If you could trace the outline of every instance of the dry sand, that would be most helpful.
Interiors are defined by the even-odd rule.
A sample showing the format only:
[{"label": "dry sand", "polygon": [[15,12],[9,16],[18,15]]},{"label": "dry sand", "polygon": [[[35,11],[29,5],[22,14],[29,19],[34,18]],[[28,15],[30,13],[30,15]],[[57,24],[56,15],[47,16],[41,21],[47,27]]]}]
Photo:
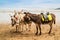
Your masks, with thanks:
[{"label": "dry sand", "polygon": [[[30,31],[24,31],[24,29],[22,33],[18,32],[18,33],[13,32],[15,31],[15,27],[11,27],[11,25],[7,24],[0,24],[0,40],[60,40],[60,25],[53,25],[52,31],[50,35],[48,33],[50,27],[48,26],[50,25],[42,25],[41,29],[42,27],[42,35],[38,35],[37,37],[35,34],[35,29],[36,31],[35,26],[35,25],[32,24],[31,27]],[[20,31],[20,30],[19,29],[19,31]]]}]

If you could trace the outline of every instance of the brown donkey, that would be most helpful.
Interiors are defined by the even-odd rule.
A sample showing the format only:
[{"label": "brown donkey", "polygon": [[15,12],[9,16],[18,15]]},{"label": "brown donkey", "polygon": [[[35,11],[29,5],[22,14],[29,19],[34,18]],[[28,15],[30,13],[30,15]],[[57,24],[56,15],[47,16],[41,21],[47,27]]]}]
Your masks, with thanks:
[{"label": "brown donkey", "polygon": [[[41,18],[42,20],[41,14],[38,15],[29,13],[28,11],[28,13],[24,12],[24,14],[26,14],[24,17],[24,22],[28,22],[27,23],[31,21],[35,23],[36,25],[36,33],[35,33],[37,36],[38,32],[38,27],[40,31],[39,35],[41,35],[41,25],[42,23]],[[52,27],[53,22],[55,25],[55,18],[56,18],[54,14],[51,13],[52,19],[52,20],[46,23],[50,25],[49,35],[51,33]]]}]

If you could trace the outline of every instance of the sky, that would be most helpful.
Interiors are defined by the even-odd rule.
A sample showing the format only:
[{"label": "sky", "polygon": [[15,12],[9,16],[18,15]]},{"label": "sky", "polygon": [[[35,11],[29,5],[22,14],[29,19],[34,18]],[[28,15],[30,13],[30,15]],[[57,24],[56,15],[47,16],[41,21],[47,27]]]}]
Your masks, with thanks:
[{"label": "sky", "polygon": [[[33,8],[38,8],[39,9],[39,8],[43,8],[44,9],[44,8],[60,8],[60,0],[0,0],[0,11],[1,9],[13,9],[14,10],[14,9],[19,9],[19,8],[29,8],[29,9],[32,8],[33,9]],[[2,13],[0,12],[0,22],[6,22],[6,21],[9,22],[10,19],[10,17],[8,13]],[[59,18],[60,17],[60,14],[55,13],[57,16],[58,19],[60,20]],[[54,13],[54,12],[53,12]],[[60,12],[59,13],[60,13]],[[11,13],[12,14],[12,13]]]},{"label": "sky", "polygon": [[23,8],[59,8],[60,6],[60,0],[0,0],[0,9],[8,8],[6,9],[10,8],[14,9]]}]

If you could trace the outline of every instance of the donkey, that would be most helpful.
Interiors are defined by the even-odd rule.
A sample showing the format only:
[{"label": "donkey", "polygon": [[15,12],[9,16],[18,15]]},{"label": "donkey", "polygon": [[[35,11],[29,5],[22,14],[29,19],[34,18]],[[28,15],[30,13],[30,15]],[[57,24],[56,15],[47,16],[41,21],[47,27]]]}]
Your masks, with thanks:
[{"label": "donkey", "polygon": [[[20,31],[23,31],[23,25],[26,24],[24,25],[28,24],[29,26],[32,24],[29,24],[28,23],[24,21],[24,18],[25,14],[21,12],[18,12],[18,15],[15,15],[19,17],[17,17],[17,21],[16,19],[13,14],[13,16],[10,15],[11,19],[11,23],[12,27],[15,26],[16,28],[16,32],[18,32],[18,28],[19,26],[22,30]],[[22,26],[22,27],[21,28],[21,26]],[[27,30],[27,29],[26,28],[26,30]],[[29,29],[29,31],[30,31],[30,30]]]},{"label": "donkey", "polygon": [[[28,11],[28,13],[24,12],[24,14],[26,14],[24,18],[25,22],[27,22],[27,23],[31,21],[35,23],[36,25],[36,31],[35,35],[38,35],[38,29],[39,27],[39,32],[40,30],[39,35],[41,35],[41,26],[42,22],[41,18],[42,20],[41,14],[38,15],[29,13]],[[49,35],[51,33],[52,27],[53,22],[55,25],[55,18],[56,18],[54,14],[51,13],[52,19],[51,21],[47,22],[48,25],[49,23],[50,29],[48,33]]]},{"label": "donkey", "polygon": [[[18,28],[21,22],[22,18],[24,15],[23,16],[22,11],[17,13],[16,12],[16,11],[13,12],[15,13],[12,17],[10,14],[11,20],[11,25],[16,27],[16,32],[18,32]],[[21,20],[20,21],[20,19],[21,19]]]}]

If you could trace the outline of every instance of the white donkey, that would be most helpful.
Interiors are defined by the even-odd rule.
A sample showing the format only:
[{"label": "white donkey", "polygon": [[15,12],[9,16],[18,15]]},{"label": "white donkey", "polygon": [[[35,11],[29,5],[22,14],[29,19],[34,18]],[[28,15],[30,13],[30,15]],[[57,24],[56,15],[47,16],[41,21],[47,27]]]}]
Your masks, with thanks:
[{"label": "white donkey", "polygon": [[[12,16],[11,17],[11,24],[12,26],[16,26],[16,32],[18,32],[18,27],[20,26],[22,32],[23,30],[24,26],[23,28],[24,24],[24,18],[22,18],[26,15],[21,11],[17,13],[16,12],[16,11],[13,12],[16,13]],[[26,27],[27,30],[29,28],[27,27]],[[28,26],[28,24],[26,25]]]}]

